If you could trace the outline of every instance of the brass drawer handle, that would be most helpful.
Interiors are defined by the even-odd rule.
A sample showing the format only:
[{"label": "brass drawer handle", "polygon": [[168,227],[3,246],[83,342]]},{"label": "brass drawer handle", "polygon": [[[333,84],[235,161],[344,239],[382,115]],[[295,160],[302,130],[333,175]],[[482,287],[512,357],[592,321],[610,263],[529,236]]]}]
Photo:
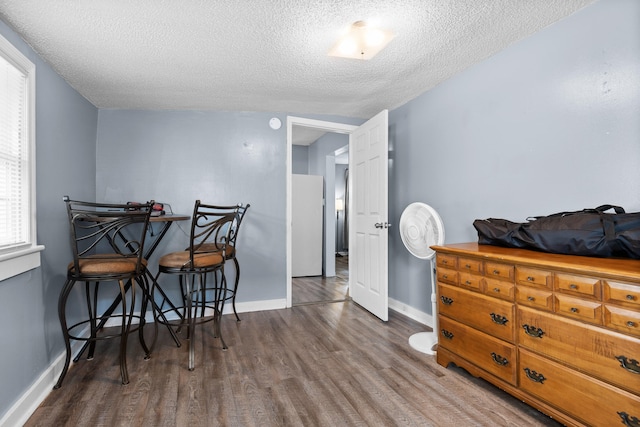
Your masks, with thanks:
[{"label": "brass drawer handle", "polygon": [[535,278],[531,276],[528,276],[527,279],[527,281],[532,282],[536,281],[535,280]]},{"label": "brass drawer handle", "polygon": [[617,412],[617,414],[621,417],[622,421],[622,425],[623,424],[628,427],[640,427],[640,420],[638,417],[632,416],[623,411],[621,412]]},{"label": "brass drawer handle", "polygon": [[522,326],[526,334],[535,338],[542,338],[545,332],[542,329],[531,326],[527,324],[522,325]]},{"label": "brass drawer handle", "polygon": [[569,310],[573,313],[577,313],[579,312],[578,308],[574,307],[573,307]]},{"label": "brass drawer handle", "polygon": [[448,305],[452,305],[453,301],[454,302],[452,298],[447,297],[443,296],[440,297],[440,298],[443,304]]},{"label": "brass drawer handle", "polygon": [[627,321],[626,324],[628,327],[635,327],[636,325],[637,324],[633,321]]},{"label": "brass drawer handle", "polygon": [[471,265],[470,264],[466,264],[465,267],[465,268],[470,269],[471,267]]},{"label": "brass drawer handle", "polygon": [[531,302],[535,301],[535,298],[532,296],[528,296],[527,299],[529,301],[533,301]]},{"label": "brass drawer handle", "polygon": [[628,294],[630,295],[626,295],[626,299],[630,301],[634,301],[635,299],[634,295]]},{"label": "brass drawer handle", "polygon": [[500,275],[500,271],[496,269],[494,269],[493,272],[494,275]]},{"label": "brass drawer handle", "polygon": [[491,354],[493,361],[497,364],[501,366],[505,366],[509,363],[508,359],[505,358],[499,355],[494,352],[491,353]]},{"label": "brass drawer handle", "polygon": [[497,287],[493,289],[494,292],[499,293],[500,293],[500,288],[497,288]]},{"label": "brass drawer handle", "polygon": [[466,280],[465,283],[467,285],[472,285],[472,282],[470,280]]},{"label": "brass drawer handle", "polygon": [[442,275],[443,279],[448,279],[448,275],[444,274],[443,273],[443,277]]},{"label": "brass drawer handle", "polygon": [[620,366],[624,369],[632,373],[636,374],[640,374],[640,365],[638,361],[634,359],[629,359],[625,356],[620,355],[622,356],[615,356],[616,359],[620,362]]},{"label": "brass drawer handle", "polygon": [[447,339],[452,340],[454,336],[453,333],[450,332],[444,329],[442,329],[441,332],[443,336]]},{"label": "brass drawer handle", "polygon": [[531,370],[527,367],[528,368],[524,368],[524,370],[528,378],[533,381],[541,384],[547,379],[541,374],[539,374],[535,371]]},{"label": "brass drawer handle", "polygon": [[575,290],[579,289],[578,288],[578,286],[577,285],[572,283],[572,284],[569,285],[569,288]]},{"label": "brass drawer handle", "polygon": [[493,322],[500,325],[505,325],[508,321],[509,320],[505,317],[500,315],[494,314],[496,313],[491,313],[490,315],[491,317]]}]

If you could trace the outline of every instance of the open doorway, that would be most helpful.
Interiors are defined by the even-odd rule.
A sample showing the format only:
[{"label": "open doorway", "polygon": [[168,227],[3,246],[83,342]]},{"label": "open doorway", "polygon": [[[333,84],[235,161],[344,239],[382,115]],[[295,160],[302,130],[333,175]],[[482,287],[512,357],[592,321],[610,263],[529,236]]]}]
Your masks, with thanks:
[{"label": "open doorway", "polygon": [[[347,144],[329,155],[323,176],[307,175],[309,167],[304,164],[304,158],[309,156],[306,146],[293,145],[293,177],[292,270],[292,306],[345,301],[349,298],[348,206],[348,139],[346,135],[333,135],[323,136],[312,144],[332,143],[344,139]],[[335,213],[325,212],[322,201],[316,202],[312,191],[307,191],[304,185],[308,182],[313,182],[319,179],[322,189],[320,199],[334,198],[335,202]],[[318,216],[312,211],[315,205],[320,217],[320,227],[316,232],[313,228],[314,219]],[[324,181],[332,182],[324,177],[332,174],[334,186],[324,185]],[[328,234],[335,238],[332,247],[328,242]],[[321,242],[315,242],[314,235],[321,235]],[[314,271],[314,261],[318,263],[319,272]],[[331,227],[331,222],[324,219],[333,219],[333,231]],[[295,128],[293,142],[297,141]],[[323,257],[323,247],[327,249]],[[309,247],[315,243],[315,247]]]},{"label": "open doorway", "polygon": [[[341,301],[348,297],[349,277],[348,252],[345,247],[344,230],[345,221],[348,217],[348,209],[337,210],[336,199],[340,198],[341,203],[345,202],[344,173],[349,160],[348,136],[357,126],[292,117],[288,117],[287,178],[287,219],[292,222],[293,214],[293,196],[292,192],[294,143],[307,137],[307,146],[328,133],[345,137],[346,144],[335,149],[324,158],[316,156],[314,166],[309,168],[311,174],[324,174],[323,231],[323,275],[296,277],[292,277],[292,249],[291,235],[289,235],[287,249],[287,306],[307,304],[330,301]],[[342,194],[335,191],[342,181]],[[336,165],[336,159],[340,162],[341,167]]]},{"label": "open doorway", "polygon": [[[349,163],[351,167],[349,175],[349,188],[351,196],[349,206],[349,239],[350,243],[349,282],[349,297],[356,303],[383,321],[388,321],[388,236],[390,224],[388,220],[388,110],[383,110],[359,126],[292,117],[287,116],[286,209],[286,256],[287,306],[292,307],[292,279],[291,275],[292,233],[292,212],[291,171],[293,130],[294,126],[309,127],[349,135]],[[325,259],[333,260],[335,270],[334,229],[332,225],[327,227],[331,234],[325,233]],[[325,221],[329,224],[334,223],[335,201],[333,197],[325,198]],[[325,187],[332,188],[334,178],[327,174]],[[331,159],[336,160],[331,156],[327,156],[327,163]]]}]

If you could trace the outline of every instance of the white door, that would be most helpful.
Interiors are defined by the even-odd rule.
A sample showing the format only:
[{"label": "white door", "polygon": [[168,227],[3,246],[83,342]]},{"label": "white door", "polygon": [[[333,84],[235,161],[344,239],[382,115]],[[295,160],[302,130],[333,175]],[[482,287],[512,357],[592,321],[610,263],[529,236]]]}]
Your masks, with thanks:
[{"label": "white door", "polygon": [[349,266],[350,292],[352,300],[384,321],[388,321],[388,164],[388,111],[384,110],[350,134],[351,168],[352,197],[350,206],[352,223],[349,234],[350,242],[350,262]]},{"label": "white door", "polygon": [[292,182],[292,271],[291,275],[295,277],[306,276],[322,276],[323,225],[323,177],[312,175],[292,175]]}]

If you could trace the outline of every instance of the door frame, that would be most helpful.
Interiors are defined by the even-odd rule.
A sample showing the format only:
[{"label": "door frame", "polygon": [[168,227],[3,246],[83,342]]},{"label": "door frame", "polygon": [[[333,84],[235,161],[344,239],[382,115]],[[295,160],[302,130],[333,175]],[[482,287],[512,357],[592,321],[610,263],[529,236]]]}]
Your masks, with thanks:
[{"label": "door frame", "polygon": [[[287,130],[286,183],[286,308],[292,307],[292,264],[291,260],[292,250],[292,237],[291,233],[292,221],[292,154],[293,132],[293,126],[308,127],[334,133],[349,134],[359,127],[355,125],[304,118],[292,116],[287,116]],[[330,211],[335,203],[334,198],[325,198],[325,212]],[[349,147],[349,158],[351,161],[351,147]]]}]

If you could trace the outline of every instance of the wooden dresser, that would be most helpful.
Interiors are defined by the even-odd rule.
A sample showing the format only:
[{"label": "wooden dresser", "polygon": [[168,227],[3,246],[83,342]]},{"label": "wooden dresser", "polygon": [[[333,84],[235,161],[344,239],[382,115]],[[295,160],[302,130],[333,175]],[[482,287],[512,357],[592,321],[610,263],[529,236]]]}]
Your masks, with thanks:
[{"label": "wooden dresser", "polygon": [[439,343],[437,354],[437,362],[446,367],[451,362],[488,381],[566,425],[611,426],[622,425],[640,427],[640,261],[560,255],[470,243],[432,247],[436,251]]}]

